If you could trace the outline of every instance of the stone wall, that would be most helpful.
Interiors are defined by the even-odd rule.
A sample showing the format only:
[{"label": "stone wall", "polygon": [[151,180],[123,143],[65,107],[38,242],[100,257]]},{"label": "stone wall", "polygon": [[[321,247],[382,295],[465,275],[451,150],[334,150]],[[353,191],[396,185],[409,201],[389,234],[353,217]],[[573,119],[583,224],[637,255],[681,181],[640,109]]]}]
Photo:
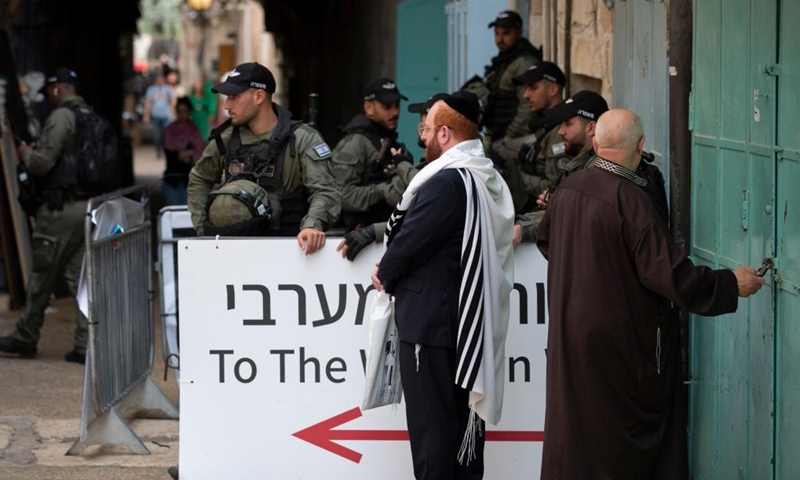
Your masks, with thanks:
[{"label": "stone wall", "polygon": [[[557,63],[569,75],[570,81],[568,91],[572,93],[585,89],[598,91],[612,104],[613,67],[613,14],[602,0],[530,0],[529,38],[534,45],[543,45],[544,59]],[[508,7],[515,10],[519,8],[520,0],[509,0]],[[565,29],[568,14],[571,18],[569,30]],[[565,54],[569,43],[569,55]]]}]

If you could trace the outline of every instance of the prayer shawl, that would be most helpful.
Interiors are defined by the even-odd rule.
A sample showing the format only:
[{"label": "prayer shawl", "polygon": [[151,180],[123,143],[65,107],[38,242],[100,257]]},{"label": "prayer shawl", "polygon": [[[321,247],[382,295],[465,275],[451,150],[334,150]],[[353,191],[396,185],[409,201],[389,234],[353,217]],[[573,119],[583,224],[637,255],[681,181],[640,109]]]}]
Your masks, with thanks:
[{"label": "prayer shawl", "polygon": [[405,214],[420,187],[428,180],[443,169],[458,169],[464,181],[466,189],[466,217],[461,259],[462,269],[459,299],[459,323],[456,351],[458,360],[455,383],[469,391],[470,421],[458,458],[462,462],[465,454],[474,457],[474,438],[477,422],[476,414],[491,424],[497,424],[501,419],[504,385],[504,349],[509,318],[510,294],[513,287],[513,259],[512,237],[514,221],[514,206],[508,187],[489,159],[485,158],[482,143],[478,140],[469,140],[458,144],[445,152],[441,157],[430,163],[413,178],[387,223],[384,239],[387,246],[402,227]]}]

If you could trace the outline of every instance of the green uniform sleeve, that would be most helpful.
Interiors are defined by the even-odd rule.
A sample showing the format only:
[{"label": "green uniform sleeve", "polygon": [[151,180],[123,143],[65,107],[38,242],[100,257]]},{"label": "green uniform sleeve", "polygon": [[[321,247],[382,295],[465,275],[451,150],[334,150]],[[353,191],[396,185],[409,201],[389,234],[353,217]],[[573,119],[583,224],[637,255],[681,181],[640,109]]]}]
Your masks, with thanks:
[{"label": "green uniform sleeve", "polygon": [[522,208],[534,201],[556,181],[561,173],[558,168],[558,162],[572,158],[564,153],[564,144],[563,139],[558,133],[558,128],[552,128],[544,137],[534,162],[534,174],[530,174],[521,170],[518,162],[508,162],[508,166],[503,173],[504,178],[509,186],[516,210],[519,214]]},{"label": "green uniform sleeve", "polygon": [[396,169],[396,174],[392,181],[394,184],[397,178],[397,184],[402,186],[403,190],[406,188],[413,178],[419,171],[418,165],[413,165],[408,162],[401,162]]},{"label": "green uniform sleeve", "polygon": [[561,173],[558,168],[559,162],[569,161],[572,157],[565,153],[565,146],[563,138],[558,133],[558,128],[552,128],[543,141],[542,147],[537,156],[535,169],[538,176],[544,179],[547,183],[547,188],[555,182]]},{"label": "green uniform sleeve", "polygon": [[386,231],[387,222],[381,222],[377,223],[374,223],[373,226],[375,230],[375,240],[374,238],[375,243],[382,243],[384,239],[385,229]]},{"label": "green uniform sleeve", "polygon": [[401,199],[403,194],[413,178],[420,170],[419,165],[412,165],[406,161],[397,166],[396,174],[387,185],[387,189],[384,195],[386,203],[393,207],[397,205]]},{"label": "green uniform sleeve", "polygon": [[350,134],[340,141],[333,152],[333,159],[335,179],[341,191],[341,209],[353,212],[366,212],[374,205],[385,201],[385,193],[388,185],[384,183],[365,185],[361,185],[362,179],[368,171],[378,160],[378,152],[366,137],[360,134]]},{"label": "green uniform sleeve", "polygon": [[309,210],[306,216],[302,219],[300,229],[313,228],[324,232],[338,220],[341,209],[341,195],[333,173],[330,150],[320,134],[309,127],[302,127],[296,131],[298,153],[300,157],[303,180],[308,196]]},{"label": "green uniform sleeve", "polygon": [[536,212],[531,212],[524,215],[525,220],[518,220],[516,223],[520,225],[522,230],[522,243],[535,243],[537,238],[536,231],[544,215],[545,211],[534,211]]},{"label": "green uniform sleeve", "polygon": [[530,175],[524,172],[521,172],[523,187],[532,195],[536,198],[553,184],[560,174],[557,168],[558,161],[563,158],[570,158],[564,152],[564,142],[562,137],[558,133],[558,128],[553,128],[548,132],[543,140],[540,148],[534,161],[534,174]]},{"label": "green uniform sleeve", "polygon": [[190,171],[187,187],[187,202],[193,225],[198,235],[203,236],[203,224],[206,218],[206,205],[208,197],[215,184],[221,182],[224,164],[224,159],[218,152],[215,141],[211,141],[207,145],[201,157]]},{"label": "green uniform sleeve", "polygon": [[48,174],[56,164],[60,155],[68,146],[75,132],[75,117],[72,111],[65,107],[55,109],[48,117],[43,128],[42,133],[35,143],[35,148],[21,157],[29,174],[36,177],[42,177]]},{"label": "green uniform sleeve", "polygon": [[512,138],[522,136],[528,133],[530,121],[532,114],[524,97],[524,85],[517,86],[513,82],[513,78],[525,72],[532,66],[540,62],[534,57],[530,56],[522,56],[514,60],[505,71],[501,79],[500,86],[501,90],[515,90],[518,102],[516,115],[506,130],[506,136]]}]

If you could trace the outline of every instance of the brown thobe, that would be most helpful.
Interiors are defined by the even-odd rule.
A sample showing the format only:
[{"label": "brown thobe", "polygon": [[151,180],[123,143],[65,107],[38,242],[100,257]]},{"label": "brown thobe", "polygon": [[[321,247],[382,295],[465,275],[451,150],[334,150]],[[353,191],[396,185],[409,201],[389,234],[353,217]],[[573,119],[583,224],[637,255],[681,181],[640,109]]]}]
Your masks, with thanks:
[{"label": "brown thobe", "polygon": [[681,366],[678,324],[670,313],[672,304],[707,317],[736,311],[738,286],[732,271],[695,266],[673,242],[643,189],[624,177],[596,167],[574,173],[562,182],[551,198],[537,233],[539,249],[549,261],[547,274],[549,317],[547,358],[545,431],[541,479],[683,480],[687,478],[686,407],[680,374]]}]

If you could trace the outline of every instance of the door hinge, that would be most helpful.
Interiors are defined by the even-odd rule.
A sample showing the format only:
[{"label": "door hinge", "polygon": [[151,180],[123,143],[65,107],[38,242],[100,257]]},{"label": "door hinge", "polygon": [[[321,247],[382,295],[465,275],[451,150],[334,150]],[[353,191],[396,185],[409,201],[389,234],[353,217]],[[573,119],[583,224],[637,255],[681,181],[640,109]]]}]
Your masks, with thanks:
[{"label": "door hinge", "polygon": [[688,113],[689,120],[688,125],[688,130],[693,132],[694,120],[694,96],[693,91],[690,91],[688,102],[689,103],[688,108],[689,112]]},{"label": "door hinge", "polygon": [[765,75],[774,76],[778,76],[780,73],[781,68],[780,64],[767,64],[764,68],[764,73]]}]

